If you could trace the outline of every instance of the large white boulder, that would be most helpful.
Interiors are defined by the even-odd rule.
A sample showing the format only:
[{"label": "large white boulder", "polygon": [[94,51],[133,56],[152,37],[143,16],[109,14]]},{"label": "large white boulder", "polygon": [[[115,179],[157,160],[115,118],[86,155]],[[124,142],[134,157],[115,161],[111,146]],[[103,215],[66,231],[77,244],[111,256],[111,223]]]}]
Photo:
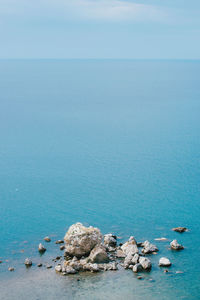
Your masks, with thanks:
[{"label": "large white boulder", "polygon": [[88,256],[93,248],[101,243],[102,238],[102,234],[98,228],[91,227],[93,226],[87,227],[83,226],[80,222],[75,224],[71,225],[64,238],[65,244],[65,253],[70,256],[75,256],[79,258],[83,256]]}]

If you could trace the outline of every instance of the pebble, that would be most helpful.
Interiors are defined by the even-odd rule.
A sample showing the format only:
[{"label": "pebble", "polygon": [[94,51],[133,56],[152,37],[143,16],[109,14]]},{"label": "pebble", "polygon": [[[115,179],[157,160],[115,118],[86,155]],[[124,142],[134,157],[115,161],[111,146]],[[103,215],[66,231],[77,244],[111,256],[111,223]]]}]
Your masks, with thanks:
[{"label": "pebble", "polygon": [[43,239],[47,242],[50,242],[51,240],[48,236]]},{"label": "pebble", "polygon": [[52,265],[47,265],[46,268],[48,269],[52,268]]},{"label": "pebble", "polygon": [[42,244],[41,242],[38,247],[38,251],[41,253],[43,253],[47,250],[46,249]]},{"label": "pebble", "polygon": [[28,267],[30,267],[32,265],[32,261],[28,258],[26,258],[24,262],[24,264]]},{"label": "pebble", "polygon": [[42,263],[40,263],[36,266],[41,267],[42,267]]},{"label": "pebble", "polygon": [[63,244],[65,242],[62,240],[58,240],[54,243],[57,244]]}]

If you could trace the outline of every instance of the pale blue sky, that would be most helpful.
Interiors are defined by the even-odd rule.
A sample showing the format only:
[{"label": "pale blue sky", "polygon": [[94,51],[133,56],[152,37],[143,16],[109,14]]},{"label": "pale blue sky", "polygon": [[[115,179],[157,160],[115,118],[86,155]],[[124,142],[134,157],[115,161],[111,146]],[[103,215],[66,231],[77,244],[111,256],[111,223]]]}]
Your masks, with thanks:
[{"label": "pale blue sky", "polygon": [[200,0],[80,0],[0,0],[0,58],[114,58],[177,59],[200,59]]}]

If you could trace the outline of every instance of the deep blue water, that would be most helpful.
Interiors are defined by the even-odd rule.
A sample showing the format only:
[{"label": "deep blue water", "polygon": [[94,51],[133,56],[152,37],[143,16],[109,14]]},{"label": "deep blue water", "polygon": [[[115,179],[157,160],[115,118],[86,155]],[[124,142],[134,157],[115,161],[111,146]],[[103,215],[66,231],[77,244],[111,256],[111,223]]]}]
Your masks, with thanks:
[{"label": "deep blue water", "polygon": [[[138,281],[130,271],[122,272],[115,295],[116,300],[126,296],[130,299],[186,299],[199,299],[200,291],[200,265],[198,265],[200,249],[200,84],[200,61],[131,61],[87,60],[83,61],[51,60],[10,61],[0,61],[0,260],[4,260],[0,267],[0,278],[4,283],[0,288],[0,299],[11,299],[12,288],[16,296],[20,288],[13,283],[20,277],[22,282],[26,283],[26,276],[23,264],[24,258],[31,256],[37,262],[40,258],[37,252],[38,244],[46,234],[56,238],[62,238],[70,225],[78,221],[99,227],[103,233],[112,232],[122,237],[122,242],[133,234],[138,241],[149,240],[163,236],[171,240],[175,238],[185,246],[185,250],[177,253],[168,250],[169,242],[156,242],[160,250],[158,255],[153,257],[153,269],[144,281]],[[88,294],[101,283],[106,289],[101,299],[107,298],[113,283],[112,275],[97,275],[99,279],[87,278]],[[67,285],[68,278],[58,278],[52,271],[45,282],[50,299],[54,299],[54,290],[60,286],[60,297],[62,297],[63,279]],[[158,258],[164,255],[172,259],[171,275],[164,274],[157,266]],[[85,289],[84,285],[78,289],[74,288],[74,295],[70,294],[71,287],[64,292],[69,298],[78,299]],[[187,226],[190,231],[181,235],[170,230],[176,226]],[[55,247],[51,242],[43,261],[55,253]],[[125,291],[126,281],[128,286],[133,285],[135,290],[126,295]],[[112,284],[105,287],[104,276],[109,276]],[[37,270],[33,268],[28,274],[32,281]],[[32,299],[45,299],[42,291],[37,297],[33,295]],[[13,274],[6,270],[10,265],[16,268]],[[147,285],[148,276],[153,277],[155,281]],[[184,274],[175,274],[175,270],[183,270]],[[95,293],[91,299],[98,299]],[[19,297],[26,299],[25,293]],[[117,283],[117,275],[113,275]],[[56,279],[56,287],[52,284]]]}]

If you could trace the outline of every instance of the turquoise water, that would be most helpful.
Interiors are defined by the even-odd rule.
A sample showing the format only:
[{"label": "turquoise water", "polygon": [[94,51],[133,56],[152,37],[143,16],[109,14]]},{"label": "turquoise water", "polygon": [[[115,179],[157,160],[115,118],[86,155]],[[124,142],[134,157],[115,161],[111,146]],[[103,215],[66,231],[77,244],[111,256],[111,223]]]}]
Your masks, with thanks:
[{"label": "turquoise water", "polygon": [[[0,299],[13,299],[13,295],[19,299],[43,299],[55,299],[59,294],[60,299],[85,299],[89,294],[91,299],[198,299],[200,294],[200,265],[198,265],[200,246],[200,120],[200,61],[94,61],[41,60],[19,61],[0,61],[0,258],[3,262],[0,266]],[[24,269],[23,262],[27,256],[32,258],[35,263],[49,261],[60,252],[54,243],[47,244],[48,250],[41,258],[37,251],[37,246],[44,236],[49,235],[55,240],[63,237],[68,227],[77,221],[99,227],[103,233],[112,232],[121,237],[121,241],[125,241],[130,235],[134,235],[138,241],[151,240],[163,236],[171,240],[176,238],[185,246],[185,250],[177,253],[168,250],[169,242],[155,242],[160,250],[153,258],[153,272],[144,275],[144,280],[139,281],[131,271],[121,271],[82,277],[79,284],[74,277],[61,277],[55,274],[54,270],[38,270],[35,265],[28,271]],[[165,274],[156,265],[161,256],[167,256],[172,260],[171,274]],[[170,231],[174,226],[186,226],[191,230],[187,233],[181,234]],[[15,266],[15,272],[11,273],[7,271],[9,266]],[[184,274],[174,274],[178,270],[183,270]],[[35,294],[35,284],[38,289]]]}]

